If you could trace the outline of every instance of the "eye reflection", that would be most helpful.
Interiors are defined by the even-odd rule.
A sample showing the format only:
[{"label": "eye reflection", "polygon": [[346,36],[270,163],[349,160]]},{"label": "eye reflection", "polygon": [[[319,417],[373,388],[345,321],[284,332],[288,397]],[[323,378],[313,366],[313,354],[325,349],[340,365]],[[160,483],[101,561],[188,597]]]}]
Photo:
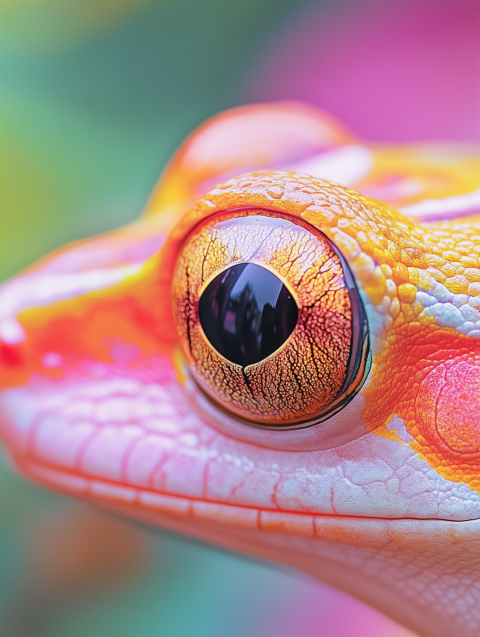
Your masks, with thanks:
[{"label": "eye reflection", "polygon": [[298,318],[298,307],[290,292],[280,279],[268,270],[258,265],[250,263],[235,265],[218,275],[207,287],[201,297],[199,304],[199,319],[206,336],[214,348],[225,358],[231,362],[244,367],[257,363],[274,353],[288,338],[294,329]]}]

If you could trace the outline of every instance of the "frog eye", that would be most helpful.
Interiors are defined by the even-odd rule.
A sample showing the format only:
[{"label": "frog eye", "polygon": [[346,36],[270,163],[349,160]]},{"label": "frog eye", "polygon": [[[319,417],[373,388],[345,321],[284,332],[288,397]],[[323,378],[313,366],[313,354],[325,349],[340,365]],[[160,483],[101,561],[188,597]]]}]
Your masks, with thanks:
[{"label": "frog eye", "polygon": [[173,310],[181,350],[191,375],[203,392],[220,407],[251,424],[277,429],[288,429],[309,426],[326,419],[346,405],[361,388],[369,368],[369,342],[366,315],[352,275],[343,257],[324,234],[303,221],[262,210],[238,210],[214,215],[195,228],[184,241],[176,262],[173,283]]}]

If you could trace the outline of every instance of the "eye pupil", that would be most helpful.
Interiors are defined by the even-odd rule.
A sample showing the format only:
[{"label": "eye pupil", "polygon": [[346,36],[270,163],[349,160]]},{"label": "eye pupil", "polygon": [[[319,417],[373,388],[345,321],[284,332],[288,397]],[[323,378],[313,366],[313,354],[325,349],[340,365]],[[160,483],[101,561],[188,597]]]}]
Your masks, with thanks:
[{"label": "eye pupil", "polygon": [[255,264],[236,264],[218,275],[204,290],[199,303],[199,319],[204,332],[211,345],[227,360],[243,367],[257,363],[274,353],[289,337],[297,324],[298,316],[298,307],[291,293],[281,280],[267,269]]}]

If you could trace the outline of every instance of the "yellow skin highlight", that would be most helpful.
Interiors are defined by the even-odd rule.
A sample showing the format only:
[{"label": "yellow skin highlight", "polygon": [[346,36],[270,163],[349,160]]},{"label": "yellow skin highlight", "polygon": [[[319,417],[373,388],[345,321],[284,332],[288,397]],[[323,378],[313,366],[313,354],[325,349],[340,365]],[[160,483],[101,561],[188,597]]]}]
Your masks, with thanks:
[{"label": "yellow skin highlight", "polygon": [[[302,105],[283,103],[235,109],[208,122],[181,147],[164,174],[143,218],[130,226],[100,238],[70,246],[45,259],[0,291],[0,305],[12,307],[0,319],[3,358],[0,369],[0,432],[14,463],[23,474],[49,487],[103,505],[137,519],[199,537],[218,544],[292,565],[360,598],[425,636],[477,637],[479,630],[480,436],[477,423],[480,370],[480,341],[476,323],[480,297],[480,216],[470,215],[462,197],[480,189],[480,159],[473,149],[380,148],[363,144],[327,116]],[[312,225],[339,249],[354,275],[368,317],[373,366],[366,382],[349,406],[322,424],[295,432],[270,432],[249,427],[205,399],[194,382],[180,352],[170,297],[177,257],[192,229],[213,215],[240,208],[261,209]],[[137,405],[148,389],[159,412],[153,431],[141,411],[113,416],[90,415],[91,402],[105,409],[110,396],[100,398],[110,382],[137,382],[138,391],[122,385],[122,410]],[[340,157],[369,157],[344,188],[299,169],[308,165],[331,166]],[[75,278],[62,298],[59,279],[51,279],[49,294],[41,298],[37,282],[58,274],[98,272],[114,278],[100,286]],[[155,449],[164,455],[146,486],[138,477]],[[441,201],[449,220],[428,222],[433,217],[431,200]],[[394,493],[388,485],[390,473],[404,486]],[[384,202],[360,193],[383,193]],[[74,437],[84,440],[73,456]],[[52,425],[42,420],[44,413],[54,416]],[[246,462],[250,472],[235,478]],[[90,450],[99,438],[96,458]],[[47,435],[47,425],[61,428]],[[158,248],[147,245],[157,237]]]}]

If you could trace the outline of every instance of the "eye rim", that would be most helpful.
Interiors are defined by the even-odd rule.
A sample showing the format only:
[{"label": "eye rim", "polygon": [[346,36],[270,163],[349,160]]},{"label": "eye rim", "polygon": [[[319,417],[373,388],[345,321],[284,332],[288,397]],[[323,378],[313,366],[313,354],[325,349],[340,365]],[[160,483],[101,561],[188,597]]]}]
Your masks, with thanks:
[{"label": "eye rim", "polygon": [[[200,233],[204,226],[231,220],[255,215],[282,219],[301,227],[314,236],[320,235],[332,249],[339,259],[340,265],[351,306],[352,316],[352,332],[345,381],[326,410],[309,418],[286,423],[260,422],[228,409],[208,393],[198,381],[202,378],[193,365],[192,370],[182,356],[188,374],[206,400],[220,412],[232,420],[263,431],[278,432],[309,429],[329,420],[342,411],[352,402],[362,389],[370,373],[372,364],[372,354],[367,316],[354,276],[347,261],[332,239],[319,228],[298,216],[286,212],[255,205],[242,206],[213,211],[201,219],[190,228],[179,245],[177,254],[180,255],[192,237]],[[229,263],[215,272],[202,284],[198,297],[199,300],[207,286],[222,272],[239,263],[256,263],[262,267],[269,270],[286,285],[293,296],[300,310],[297,293],[279,272],[262,262],[257,263],[255,259],[249,260],[242,259]],[[236,365],[216,351],[206,336],[200,322],[200,329],[204,339],[215,352],[229,364]],[[262,361],[277,355],[286,345],[294,333],[295,329],[280,347]],[[352,377],[352,354],[355,350],[356,360],[360,358],[361,364],[353,363],[353,370],[358,367],[356,374]],[[354,347],[355,338],[362,331],[362,347]],[[364,330],[356,328],[361,321]],[[177,332],[177,343],[179,337]]]}]

